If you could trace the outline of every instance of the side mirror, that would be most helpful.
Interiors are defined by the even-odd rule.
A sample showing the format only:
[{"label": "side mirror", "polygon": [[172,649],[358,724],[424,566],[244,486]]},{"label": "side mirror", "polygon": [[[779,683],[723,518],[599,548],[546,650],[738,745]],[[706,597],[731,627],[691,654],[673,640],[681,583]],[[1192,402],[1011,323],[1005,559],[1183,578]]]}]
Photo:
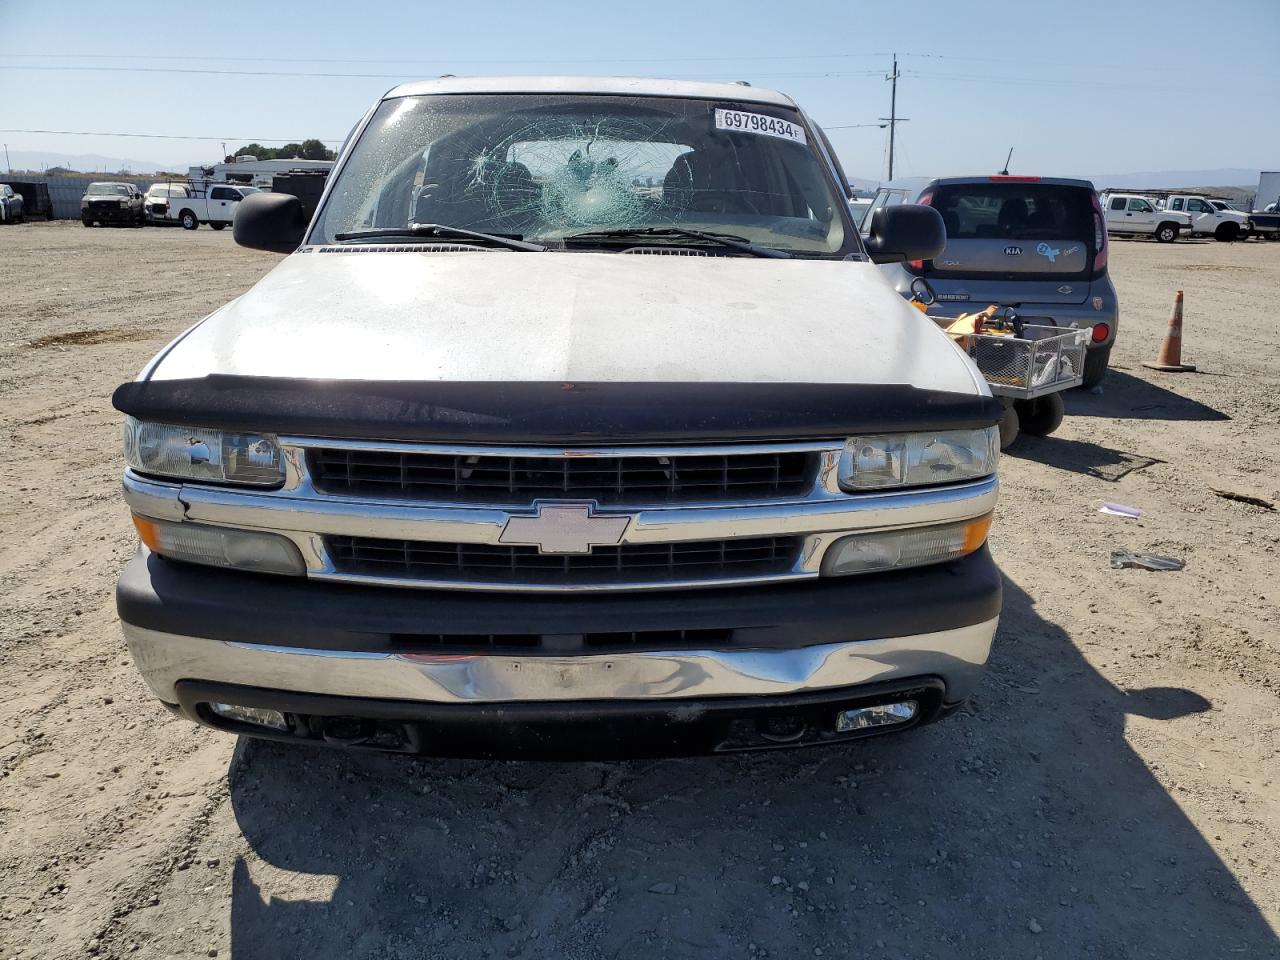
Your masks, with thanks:
[{"label": "side mirror", "polygon": [[942,252],[946,244],[945,224],[939,212],[928,205],[902,204],[894,206],[878,208],[872,216],[866,246],[874,263],[888,263],[932,259]]},{"label": "side mirror", "polygon": [[280,253],[291,253],[300,245],[307,225],[299,198],[288,194],[263,192],[249,195],[237,206],[233,224],[233,235],[236,242],[246,247]]}]

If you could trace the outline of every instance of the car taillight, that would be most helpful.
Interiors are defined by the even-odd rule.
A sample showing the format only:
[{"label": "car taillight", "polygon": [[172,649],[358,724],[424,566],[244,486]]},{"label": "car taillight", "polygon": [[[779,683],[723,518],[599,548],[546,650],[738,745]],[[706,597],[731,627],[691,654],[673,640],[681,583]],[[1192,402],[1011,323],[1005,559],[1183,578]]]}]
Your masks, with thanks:
[{"label": "car taillight", "polygon": [[[920,195],[916,202],[918,205],[931,206],[934,195],[933,190],[928,190]],[[918,273],[923,271],[924,267],[924,260],[913,260],[908,262],[907,265],[910,270]]]},{"label": "car taillight", "polygon": [[1093,261],[1093,276],[1098,276],[1106,271],[1108,259],[1108,240],[1104,216],[1096,194],[1091,196],[1095,227],[1095,253]]},{"label": "car taillight", "polygon": [[1093,326],[1091,335],[1094,343],[1102,343],[1106,341],[1110,333],[1110,329],[1108,323],[1098,323]]}]

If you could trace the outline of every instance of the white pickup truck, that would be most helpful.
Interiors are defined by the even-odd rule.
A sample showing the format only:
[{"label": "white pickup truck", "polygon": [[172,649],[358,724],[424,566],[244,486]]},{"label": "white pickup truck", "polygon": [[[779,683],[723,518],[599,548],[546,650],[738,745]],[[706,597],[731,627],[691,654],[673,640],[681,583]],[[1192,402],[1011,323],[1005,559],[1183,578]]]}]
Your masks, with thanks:
[{"label": "white pickup truck", "polygon": [[258,192],[257,188],[245,185],[193,181],[158,183],[148,190],[146,202],[146,216],[149,223],[180,223],[184,229],[195,230],[203,223],[207,223],[215,230],[221,230],[232,223],[236,209],[246,196]]},{"label": "white pickup truck", "polygon": [[1150,197],[1134,194],[1106,192],[1102,194],[1101,199],[1107,232],[1113,234],[1152,235],[1160,242],[1173,242],[1181,235],[1189,235],[1192,227],[1190,215],[1185,212],[1162,210]]},{"label": "white pickup truck", "polygon": [[1163,211],[1184,212],[1191,217],[1191,236],[1212,236],[1219,241],[1230,242],[1247,235],[1250,229],[1248,214],[1232,209],[1224,201],[1215,201],[1205,196],[1173,194],[1167,197],[1161,204]]}]

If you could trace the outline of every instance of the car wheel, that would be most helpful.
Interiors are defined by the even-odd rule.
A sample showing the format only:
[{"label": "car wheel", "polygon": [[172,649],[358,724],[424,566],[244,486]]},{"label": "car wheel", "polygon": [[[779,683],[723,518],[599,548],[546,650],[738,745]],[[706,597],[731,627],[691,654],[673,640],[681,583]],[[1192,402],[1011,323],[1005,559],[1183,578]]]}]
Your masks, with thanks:
[{"label": "car wheel", "polygon": [[82,217],[82,222],[84,227],[89,228],[93,226],[93,221],[88,219],[83,219]]},{"label": "car wheel", "polygon": [[1232,242],[1238,239],[1239,235],[1239,225],[1233,222],[1220,224],[1214,232],[1214,238],[1220,242]]},{"label": "car wheel", "polygon": [[1178,229],[1176,225],[1168,224],[1162,224],[1158,227],[1156,235],[1157,240],[1162,243],[1170,243],[1175,241],[1178,236]]},{"label": "car wheel", "polygon": [[228,224],[221,222],[211,222],[210,225],[212,229],[216,231],[220,231],[224,229]]},{"label": "car wheel", "polygon": [[199,225],[198,219],[192,211],[188,210],[184,210],[180,216],[180,221],[183,228],[187,230],[196,230]]},{"label": "car wheel", "polygon": [[1001,450],[1007,449],[1017,438],[1019,434],[1019,417],[1013,403],[1006,398],[1002,398],[1003,414],[999,424],[1000,446]]},{"label": "car wheel", "polygon": [[1098,386],[1106,376],[1109,366],[1109,359],[1112,347],[1108,346],[1087,350],[1085,355],[1081,388],[1088,389]]},{"label": "car wheel", "polygon": [[1061,394],[1055,393],[1032,400],[1016,401],[1014,405],[1021,431],[1035,436],[1043,436],[1051,434],[1062,424],[1065,412]]}]

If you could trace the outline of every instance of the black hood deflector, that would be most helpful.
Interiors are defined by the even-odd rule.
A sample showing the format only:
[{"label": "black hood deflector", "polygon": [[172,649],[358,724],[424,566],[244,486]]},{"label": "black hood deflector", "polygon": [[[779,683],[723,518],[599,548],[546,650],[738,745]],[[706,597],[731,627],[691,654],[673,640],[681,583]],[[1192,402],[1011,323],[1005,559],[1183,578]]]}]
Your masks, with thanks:
[{"label": "black hood deflector", "polygon": [[1001,402],[991,397],[921,389],[906,384],[860,385],[816,383],[634,382],[476,382],[325,380],[212,375],[203,378],[129,382],[116,389],[111,402],[122,412],[144,420],[299,436],[424,442],[606,444],[766,440],[776,441],[828,439],[858,434],[987,427],[1000,421]]}]

